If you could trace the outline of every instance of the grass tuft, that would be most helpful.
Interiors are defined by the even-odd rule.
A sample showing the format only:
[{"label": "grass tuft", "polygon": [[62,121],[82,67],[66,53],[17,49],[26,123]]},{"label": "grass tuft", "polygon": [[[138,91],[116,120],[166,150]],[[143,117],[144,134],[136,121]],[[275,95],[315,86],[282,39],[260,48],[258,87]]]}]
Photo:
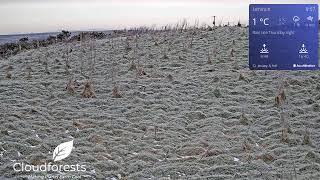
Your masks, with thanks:
[{"label": "grass tuft", "polygon": [[6,69],[6,73],[5,77],[8,79],[11,79],[12,77],[11,70],[13,69],[12,66],[8,66]]},{"label": "grass tuft", "polygon": [[66,87],[67,92],[71,94],[74,94],[76,92],[75,87],[75,81],[72,80],[74,79],[70,79]]},{"label": "grass tuft", "polygon": [[133,60],[132,60],[130,65],[129,70],[132,71],[137,69],[137,67]]},{"label": "grass tuft", "polygon": [[285,102],[286,98],[285,92],[283,88],[281,88],[278,93],[276,97],[275,98],[275,103],[277,107],[281,107]]},{"label": "grass tuft", "polygon": [[311,145],[312,143],[311,144],[310,132],[306,127],[305,130],[303,134],[303,140],[302,144],[305,145]]},{"label": "grass tuft", "polygon": [[250,122],[246,115],[243,113],[242,113],[240,117],[240,120],[239,120],[242,125],[249,125]]},{"label": "grass tuft", "polygon": [[96,97],[93,86],[91,81],[88,80],[85,82],[84,89],[81,95],[83,96],[81,97],[88,98],[94,98]]},{"label": "grass tuft", "polygon": [[118,86],[114,86],[114,88],[112,90],[112,97],[117,98],[121,98],[122,96],[120,93],[119,87]]}]

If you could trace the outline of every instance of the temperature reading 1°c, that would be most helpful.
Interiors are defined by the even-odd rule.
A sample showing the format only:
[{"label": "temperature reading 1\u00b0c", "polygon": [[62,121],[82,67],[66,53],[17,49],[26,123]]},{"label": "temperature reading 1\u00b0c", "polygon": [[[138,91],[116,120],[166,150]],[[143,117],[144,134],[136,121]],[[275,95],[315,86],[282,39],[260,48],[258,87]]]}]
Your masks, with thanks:
[{"label": "temperature reading 1\u00b0c", "polygon": [[[269,18],[260,18],[259,21],[265,25],[265,26],[269,26]],[[255,18],[253,18],[254,25],[257,25],[257,19]]]}]

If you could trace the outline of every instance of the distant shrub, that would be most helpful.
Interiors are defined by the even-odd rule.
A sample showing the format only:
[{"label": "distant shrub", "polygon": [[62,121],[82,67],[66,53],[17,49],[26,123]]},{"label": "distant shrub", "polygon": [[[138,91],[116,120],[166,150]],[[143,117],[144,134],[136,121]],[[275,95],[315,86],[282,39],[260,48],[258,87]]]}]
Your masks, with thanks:
[{"label": "distant shrub", "polygon": [[29,40],[28,37],[26,37],[19,39],[19,41],[20,43],[24,43],[28,41]]},{"label": "distant shrub", "polygon": [[237,24],[237,27],[242,27],[242,25],[240,21],[240,19]]},{"label": "distant shrub", "polygon": [[56,39],[56,37],[55,36],[51,36],[51,35],[47,38],[47,42],[50,44],[51,44],[55,43]]},{"label": "distant shrub", "polygon": [[57,35],[57,39],[61,41],[66,40],[71,36],[71,33],[68,31],[62,30],[62,32],[61,33]]}]

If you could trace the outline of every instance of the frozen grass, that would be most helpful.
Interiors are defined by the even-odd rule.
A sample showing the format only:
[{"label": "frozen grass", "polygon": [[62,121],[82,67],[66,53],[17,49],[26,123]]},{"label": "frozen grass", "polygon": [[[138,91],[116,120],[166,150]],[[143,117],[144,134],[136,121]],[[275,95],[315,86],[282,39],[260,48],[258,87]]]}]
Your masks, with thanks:
[{"label": "frozen grass", "polygon": [[317,72],[286,71],[250,71],[247,66],[248,37],[246,28],[232,27],[215,27],[210,29],[195,27],[190,30],[187,23],[183,22],[177,26],[165,27],[160,31],[149,31],[145,29],[138,29],[121,33],[111,38],[99,40],[81,37],[81,42],[61,43],[24,52],[0,61],[0,121],[1,125],[0,130],[0,179],[13,178],[23,175],[11,171],[11,164],[6,162],[26,161],[40,164],[50,159],[54,148],[60,143],[74,138],[75,145],[71,155],[62,162],[70,164],[85,163],[88,167],[88,172],[80,174],[90,179],[126,179],[282,179],[317,179],[319,175],[319,98],[320,80]]}]

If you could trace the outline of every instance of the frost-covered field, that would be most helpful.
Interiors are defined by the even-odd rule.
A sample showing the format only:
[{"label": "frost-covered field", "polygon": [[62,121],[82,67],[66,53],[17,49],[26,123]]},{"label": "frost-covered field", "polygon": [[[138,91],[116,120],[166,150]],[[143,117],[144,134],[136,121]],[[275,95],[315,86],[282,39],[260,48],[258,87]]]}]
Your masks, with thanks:
[{"label": "frost-covered field", "polygon": [[[113,178],[118,179],[203,179],[320,179],[320,74],[316,71],[249,71],[248,66],[248,29],[235,27],[221,27],[212,31],[196,30],[197,31],[145,33],[137,37],[130,36],[119,38],[83,42],[81,48],[80,43],[66,44],[58,44],[44,48],[27,51],[0,61],[0,179],[15,178],[30,174],[35,175],[58,174],[53,172],[39,173],[15,172],[12,166],[18,162],[34,165],[49,163],[56,164],[77,164],[86,165],[86,172],[61,173],[60,175],[78,175],[85,179]],[[74,139],[74,147],[70,156],[60,161],[52,162],[52,153],[57,145]],[[84,75],[90,77],[95,98],[83,98],[82,94],[86,80],[81,73],[81,67]],[[279,108],[275,102],[275,98],[282,89],[287,99],[279,101]],[[67,91],[66,87],[70,79],[76,80]],[[114,87],[118,87],[119,92],[113,92]]]}]

